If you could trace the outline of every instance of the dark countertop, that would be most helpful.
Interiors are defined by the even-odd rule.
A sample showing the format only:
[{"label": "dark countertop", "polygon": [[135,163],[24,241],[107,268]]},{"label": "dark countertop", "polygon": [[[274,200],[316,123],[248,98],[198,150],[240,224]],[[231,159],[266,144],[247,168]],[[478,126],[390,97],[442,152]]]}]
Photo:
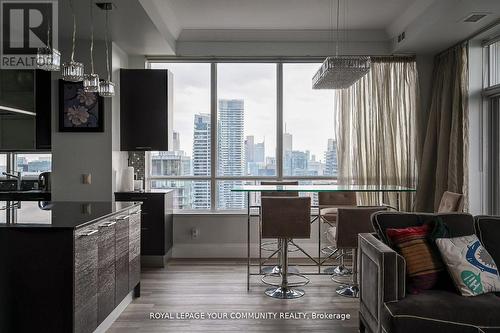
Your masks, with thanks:
[{"label": "dark countertop", "polygon": [[51,192],[44,191],[38,190],[32,190],[28,191],[0,191],[0,201],[51,201]]},{"label": "dark countertop", "polygon": [[[141,203],[133,202],[39,202],[21,201],[21,208],[9,210],[15,212],[16,218],[16,222],[12,223],[6,223],[6,210],[0,210],[0,228],[65,228],[74,229],[79,228],[106,218],[113,215],[141,205]],[[0,209],[5,207],[5,203],[0,203]]]}]

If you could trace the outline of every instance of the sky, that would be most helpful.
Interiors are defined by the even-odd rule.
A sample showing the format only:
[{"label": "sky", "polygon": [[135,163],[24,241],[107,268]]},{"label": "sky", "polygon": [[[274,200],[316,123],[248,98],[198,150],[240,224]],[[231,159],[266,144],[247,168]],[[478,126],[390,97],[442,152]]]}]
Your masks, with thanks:
[{"label": "sky", "polygon": [[[293,150],[309,151],[322,161],[327,145],[327,140],[334,137],[333,90],[311,90],[312,77],[320,66],[319,64],[283,64],[284,121],[287,132],[293,134]],[[264,63],[220,63],[217,68],[218,84],[218,99],[243,99],[245,110],[245,135],[255,135],[255,142],[261,142],[265,140],[266,156],[275,156],[276,142],[276,65]],[[210,63],[154,63],[151,68],[167,68],[173,73],[174,105],[174,130],[180,133],[180,146],[191,157],[192,149],[194,115],[198,113],[210,113]]]}]

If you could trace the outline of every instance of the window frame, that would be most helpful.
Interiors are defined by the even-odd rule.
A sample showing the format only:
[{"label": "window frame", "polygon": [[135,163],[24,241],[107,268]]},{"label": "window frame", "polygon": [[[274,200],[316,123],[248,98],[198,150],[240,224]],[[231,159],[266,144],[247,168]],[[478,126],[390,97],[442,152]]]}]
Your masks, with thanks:
[{"label": "window frame", "polygon": [[[241,212],[244,210],[225,210],[217,209],[217,185],[218,181],[265,181],[274,180],[279,181],[286,180],[309,181],[317,180],[320,181],[337,181],[337,177],[327,176],[285,176],[283,168],[283,136],[284,132],[283,103],[283,64],[288,63],[316,63],[320,64],[324,61],[324,57],[146,57],[146,69],[151,69],[151,63],[210,63],[210,97],[211,143],[211,157],[210,161],[211,167],[209,176],[162,176],[152,175],[150,164],[151,156],[146,152],[146,165],[147,171],[145,176],[147,185],[149,188],[152,180],[182,180],[186,181],[203,180],[210,182],[210,192],[211,194],[209,210],[199,209],[184,209],[178,210],[184,213],[196,213]],[[218,101],[217,87],[218,83],[217,78],[217,65],[220,63],[271,63],[276,65],[276,156],[276,176],[218,176],[217,173],[217,131]]]}]

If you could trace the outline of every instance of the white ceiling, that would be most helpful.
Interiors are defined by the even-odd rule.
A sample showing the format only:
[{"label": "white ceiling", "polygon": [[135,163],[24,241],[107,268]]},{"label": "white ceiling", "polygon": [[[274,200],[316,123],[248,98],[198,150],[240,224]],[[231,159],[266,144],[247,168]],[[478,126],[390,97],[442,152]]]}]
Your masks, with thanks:
[{"label": "white ceiling", "polygon": [[[291,29],[330,29],[330,9],[332,2],[335,10],[337,2],[330,0],[152,0],[157,3],[166,1],[176,15],[177,22],[181,29],[268,29],[272,30]],[[347,28],[355,30],[386,29],[396,18],[402,14],[407,7],[418,0],[347,0],[340,0],[341,14],[346,9],[346,15],[340,15],[346,18]],[[343,19],[340,23],[345,27]],[[333,20],[335,24],[335,15]]]},{"label": "white ceiling", "polygon": [[[111,15],[113,40],[129,54],[164,55],[203,55],[207,56],[228,55],[325,55],[328,51],[331,0],[111,0],[116,6]],[[500,0],[340,0],[342,14],[344,5],[348,3],[345,13],[346,20],[341,22],[341,28],[347,28],[350,42],[354,43],[351,50],[356,53],[417,53],[434,54],[467,37],[500,18]],[[88,1],[78,0],[76,4],[79,24],[78,37],[88,38],[89,32]],[[60,35],[68,39],[71,32],[71,23],[67,1],[60,1]],[[465,23],[462,18],[473,12],[486,12],[489,16],[476,23]],[[96,10],[96,38],[103,38],[103,14]],[[406,36],[405,40],[397,44],[397,36],[404,31]],[[98,2],[105,0],[92,0]]]}]

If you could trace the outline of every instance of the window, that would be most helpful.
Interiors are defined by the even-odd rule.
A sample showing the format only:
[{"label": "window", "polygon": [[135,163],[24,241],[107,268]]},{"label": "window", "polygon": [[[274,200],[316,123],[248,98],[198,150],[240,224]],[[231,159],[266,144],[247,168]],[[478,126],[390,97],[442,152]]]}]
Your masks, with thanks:
[{"label": "window", "polygon": [[2,177],[2,172],[6,172],[7,170],[7,155],[5,154],[0,154],[0,177]]},{"label": "window", "polygon": [[15,154],[15,171],[22,172],[23,176],[37,176],[43,172],[51,171],[51,154],[42,154],[28,153],[24,154]]},{"label": "window", "polygon": [[[295,179],[305,184],[335,182],[337,166],[336,147],[334,139],[333,93],[329,91],[316,91],[311,88],[312,77],[321,63],[287,63],[267,61],[253,62],[196,62],[157,61],[148,63],[150,69],[167,69],[173,74],[173,114],[174,142],[172,152],[151,152],[148,180],[152,191],[175,189],[174,204],[176,209],[237,210],[245,208],[247,203],[245,194],[230,191],[233,187],[249,184],[258,184],[261,180]],[[251,203],[258,203],[259,195],[251,195]],[[278,126],[279,119],[283,123]]]},{"label": "window", "polygon": [[489,68],[488,73],[489,79],[488,86],[494,86],[500,84],[500,41],[491,44],[487,46],[488,50],[488,56]]},{"label": "window", "polygon": [[283,116],[284,122],[283,145],[283,171],[285,176],[336,176],[337,166],[336,144],[334,138],[333,90],[312,90],[311,79],[321,64],[317,63],[309,64],[283,64]]}]

